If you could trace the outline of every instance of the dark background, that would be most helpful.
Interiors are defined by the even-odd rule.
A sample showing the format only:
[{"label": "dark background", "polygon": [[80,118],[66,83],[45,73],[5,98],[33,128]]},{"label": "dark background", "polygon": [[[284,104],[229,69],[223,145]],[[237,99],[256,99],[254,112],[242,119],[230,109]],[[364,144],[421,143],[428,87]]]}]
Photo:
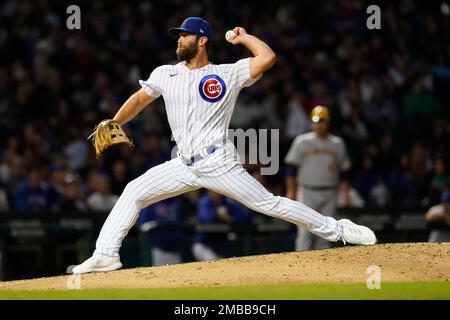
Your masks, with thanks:
[{"label": "dark background", "polygon": [[[41,245],[20,235],[12,243],[10,219],[30,219],[30,215],[41,221],[47,216],[57,219],[72,214],[65,209],[67,185],[75,182],[80,193],[77,199],[82,216],[102,223],[105,214],[91,211],[86,200],[98,187],[95,181],[98,176],[107,178],[112,194],[119,195],[127,182],[169,157],[173,146],[162,99],[158,99],[125,128],[137,145],[131,152],[121,146],[112,148],[98,161],[86,138],[98,122],[114,115],[120,105],[139,88],[138,80],[147,78],[156,66],[175,63],[176,40],[168,36],[167,28],[180,25],[187,16],[202,16],[210,22],[214,33],[210,58],[213,63],[231,63],[250,54],[244,47],[227,44],[224,39],[225,31],[238,25],[267,42],[279,56],[276,65],[256,84],[241,93],[231,127],[280,129],[280,157],[281,161],[295,135],[309,130],[308,114],[316,104],[328,105],[332,114],[332,132],[344,138],[352,163],[350,181],[365,201],[365,207],[354,214],[384,219],[379,230],[386,232],[385,241],[426,240],[427,229],[422,229],[420,236],[395,231],[391,237],[397,221],[406,211],[422,215],[428,207],[439,203],[442,192],[448,189],[450,158],[450,19],[441,6],[449,1],[263,1],[243,3],[239,1],[177,1],[138,1],[130,3],[119,1],[3,1],[0,5],[0,190],[4,195],[2,238],[4,252],[16,247],[15,255],[6,253],[2,259],[4,268],[7,264],[27,268],[20,251]],[[69,242],[69,257],[62,260],[60,267],[42,267],[32,275],[63,272],[68,260],[77,263],[91,250],[98,226],[94,222],[87,236],[67,231],[34,235],[42,241]],[[42,189],[34,205],[23,205],[23,191],[34,175]],[[284,165],[276,176],[263,176],[265,186],[275,193],[284,195]],[[381,12],[381,30],[368,30],[366,7],[372,4],[380,5]],[[75,3],[81,8],[81,30],[68,30],[66,7]],[[186,224],[195,224],[195,204],[198,194],[178,197],[187,215]],[[263,252],[290,250],[293,246],[293,231],[273,233],[281,244]],[[26,272],[17,270],[14,278]],[[257,171],[258,167],[248,167],[251,172]],[[300,119],[293,123],[288,119]]]}]

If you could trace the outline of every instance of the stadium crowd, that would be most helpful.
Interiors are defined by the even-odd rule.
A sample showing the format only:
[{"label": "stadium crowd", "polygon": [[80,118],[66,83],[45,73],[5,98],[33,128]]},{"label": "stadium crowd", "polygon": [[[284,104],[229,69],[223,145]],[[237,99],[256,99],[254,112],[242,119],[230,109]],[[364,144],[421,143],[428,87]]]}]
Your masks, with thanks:
[{"label": "stadium crowd", "polygon": [[[223,37],[226,30],[239,25],[268,42],[278,56],[277,64],[255,85],[242,91],[230,124],[232,128],[280,129],[280,170],[276,176],[258,176],[274,192],[284,193],[283,159],[294,137],[311,129],[309,115],[310,109],[319,104],[329,107],[332,113],[331,132],[344,138],[352,163],[350,183],[344,186],[360,196],[367,207],[427,207],[438,203],[442,192],[450,186],[450,18],[435,5],[409,0],[378,2],[381,9],[381,30],[369,30],[366,26],[368,1],[259,1],[257,14],[252,6],[235,0],[193,2],[184,0],[128,2],[99,0],[80,2],[81,30],[66,29],[66,6],[62,2],[42,0],[34,1],[7,0],[0,5],[0,182],[0,210],[23,214],[39,211],[61,212],[110,210],[127,183],[153,166],[170,159],[173,146],[162,99],[156,100],[125,128],[135,142],[135,149],[131,151],[121,145],[110,149],[98,160],[86,138],[99,121],[113,117],[119,106],[139,87],[138,80],[147,78],[153,69],[162,64],[175,64],[176,40],[167,35],[167,28],[178,25],[188,16],[202,16],[210,22],[214,32],[211,55],[212,63],[230,63],[250,54],[244,48],[226,43]],[[200,193],[179,196],[179,201],[194,214]],[[350,206],[348,202],[342,201],[341,206]]]}]

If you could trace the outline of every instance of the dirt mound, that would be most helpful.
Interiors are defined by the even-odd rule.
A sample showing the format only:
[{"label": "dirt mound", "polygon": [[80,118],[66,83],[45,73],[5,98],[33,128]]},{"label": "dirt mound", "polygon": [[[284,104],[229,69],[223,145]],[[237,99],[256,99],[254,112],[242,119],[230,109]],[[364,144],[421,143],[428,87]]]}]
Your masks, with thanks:
[{"label": "dirt mound", "polygon": [[[381,272],[382,282],[428,281],[450,281],[450,243],[404,243],[402,244],[382,244],[368,247],[356,246],[305,252],[295,252],[235,258],[206,262],[189,263],[170,266],[126,269],[108,273],[99,273],[82,275],[80,282],[82,289],[112,288],[142,288],[219,286],[309,284],[365,283],[368,277],[367,268],[371,265],[379,265]],[[13,281],[0,283],[0,290],[63,290],[68,289],[69,276],[54,277],[29,280]]]}]

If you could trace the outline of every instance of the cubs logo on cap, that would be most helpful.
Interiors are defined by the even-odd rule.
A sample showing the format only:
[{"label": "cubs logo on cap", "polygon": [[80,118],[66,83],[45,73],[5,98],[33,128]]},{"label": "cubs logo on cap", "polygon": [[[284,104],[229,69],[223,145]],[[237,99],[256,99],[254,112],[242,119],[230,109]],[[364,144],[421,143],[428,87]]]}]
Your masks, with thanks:
[{"label": "cubs logo on cap", "polygon": [[200,94],[203,99],[209,102],[213,103],[218,101],[222,99],[226,92],[226,87],[225,83],[222,78],[217,75],[211,74],[213,75],[208,75],[202,78],[200,81],[198,89]]}]

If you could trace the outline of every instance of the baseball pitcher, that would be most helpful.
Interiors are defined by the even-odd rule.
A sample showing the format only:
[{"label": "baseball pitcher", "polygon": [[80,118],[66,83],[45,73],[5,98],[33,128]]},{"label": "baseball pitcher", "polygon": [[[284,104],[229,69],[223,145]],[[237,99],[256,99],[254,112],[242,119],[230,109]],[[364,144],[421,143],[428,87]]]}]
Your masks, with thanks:
[{"label": "baseball pitcher", "polygon": [[[289,172],[286,185],[286,196],[291,199],[300,201],[311,208],[328,216],[334,216],[336,211],[340,173],[350,169],[350,163],[343,140],[335,135],[331,135],[328,131],[329,121],[330,117],[328,108],[321,106],[316,106],[311,113],[311,118],[313,130],[312,132],[297,136],[293,142],[285,158],[285,163],[290,166]],[[314,249],[320,249],[329,247],[330,243],[299,227],[296,242],[296,251],[304,251]]]},{"label": "baseball pitcher", "polygon": [[251,51],[252,56],[233,63],[217,65],[208,61],[208,49],[212,36],[212,30],[209,23],[202,18],[190,17],[185,20],[180,27],[169,29],[169,33],[179,38],[176,53],[179,63],[175,65],[165,65],[157,67],[145,81],[140,81],[141,89],[132,95],[121,107],[112,120],[121,126],[130,121],[154,100],[161,96],[164,100],[169,123],[178,148],[178,157],[152,168],[128,184],[106,220],[98,237],[94,254],[83,263],[73,268],[73,273],[78,274],[99,271],[111,271],[121,267],[119,252],[123,239],[134,224],[141,209],[155,202],[199,188],[206,188],[222,194],[240,202],[252,210],[293,223],[329,241],[342,241],[356,244],[371,245],[376,243],[376,236],[369,228],[357,225],[348,220],[337,221],[333,218],[324,216],[300,202],[272,194],[268,191],[243,168],[233,143],[227,137],[228,127],[236,100],[241,89],[252,85],[262,77],[263,73],[273,66],[276,60],[276,55],[267,44],[256,37],[247,33],[243,27],[235,27],[231,32],[227,32],[227,41],[234,45],[242,44]]}]

